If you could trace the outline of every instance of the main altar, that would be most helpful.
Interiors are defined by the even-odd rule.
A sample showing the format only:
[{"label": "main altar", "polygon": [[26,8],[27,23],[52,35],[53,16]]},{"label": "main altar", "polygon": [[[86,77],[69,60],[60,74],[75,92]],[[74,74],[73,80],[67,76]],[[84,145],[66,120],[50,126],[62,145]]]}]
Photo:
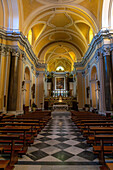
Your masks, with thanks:
[{"label": "main altar", "polygon": [[64,109],[68,110],[72,109],[74,110],[78,110],[77,102],[76,91],[76,80],[74,76],[75,75],[71,75],[67,72],[54,72],[48,75],[46,81],[47,81],[46,88],[47,86],[47,91],[45,93],[44,104],[44,108],[47,109],[53,110],[58,109]]}]

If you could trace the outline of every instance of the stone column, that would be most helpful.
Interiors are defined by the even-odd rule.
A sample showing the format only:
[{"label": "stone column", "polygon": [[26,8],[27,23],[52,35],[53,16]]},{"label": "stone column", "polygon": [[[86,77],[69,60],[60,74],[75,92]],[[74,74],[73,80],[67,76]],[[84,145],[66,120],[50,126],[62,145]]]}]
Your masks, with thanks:
[{"label": "stone column", "polygon": [[38,107],[39,100],[38,102],[39,99],[39,97],[38,94],[39,96],[38,91],[38,85],[39,81],[38,78],[39,74],[40,73],[36,72],[36,104]]},{"label": "stone column", "polygon": [[103,61],[103,57],[101,52],[98,52],[97,58],[99,63],[99,76],[100,84],[99,99],[99,111],[100,113],[104,113],[105,111],[105,98],[104,83],[104,70]]},{"label": "stone column", "polygon": [[[68,91],[68,94],[69,92],[69,75],[67,73],[66,78],[66,91]],[[69,94],[68,95],[66,92],[66,96],[67,98]]]},{"label": "stone column", "polygon": [[90,81],[90,70],[91,72],[90,64],[87,65],[87,69],[88,81],[88,85],[87,83],[88,87],[87,85],[88,91],[89,98],[88,96],[87,100],[87,104],[89,104],[90,106],[91,102],[90,99],[91,101],[91,94]]},{"label": "stone column", "polygon": [[22,82],[24,78],[22,77],[24,77],[23,72],[23,55],[25,54],[20,53],[20,55],[18,59],[18,86],[17,101],[17,108],[16,109],[18,113],[23,113],[23,88],[22,90],[23,86],[22,88]]},{"label": "stone column", "polygon": [[43,74],[44,73],[40,72],[38,78],[38,108],[41,108],[41,103],[45,104],[44,103],[44,87]]},{"label": "stone column", "polygon": [[53,89],[55,92],[55,76],[53,76]]},{"label": "stone column", "polygon": [[17,100],[18,84],[18,62],[19,52],[15,49],[13,49],[11,57],[10,73],[9,80],[9,87],[8,102],[8,111],[16,111],[17,105]]},{"label": "stone column", "polygon": [[5,85],[6,71],[6,63],[7,59],[6,56],[6,49],[8,49],[4,46],[1,46],[0,53],[0,65],[1,63],[0,68],[0,111],[4,111],[4,98],[6,102],[6,97],[4,97]]},{"label": "stone column", "polygon": [[6,65],[5,76],[4,89],[4,109],[3,109],[5,114],[6,110],[7,112],[7,103],[8,93],[9,79],[10,68],[11,54],[11,49],[10,48],[6,48]]},{"label": "stone column", "polygon": [[83,71],[82,74],[82,88],[83,100],[83,108],[85,104],[85,71]]},{"label": "stone column", "polygon": [[[113,46],[111,49],[111,54],[112,66],[112,75],[113,73]],[[113,109],[113,75],[112,78],[112,97],[111,101],[112,105],[112,111]]]},{"label": "stone column", "polygon": [[23,53],[22,58],[22,66],[23,64],[22,72],[22,76],[23,74],[22,79],[22,90],[21,101],[21,105],[22,111],[24,114],[25,106],[25,96],[26,92],[25,81],[25,72],[24,68],[26,63],[26,57],[25,53]]},{"label": "stone column", "polygon": [[44,96],[47,97],[47,80],[44,75]]},{"label": "stone column", "polygon": [[111,62],[110,49],[109,47],[104,47],[103,52],[103,64],[104,74],[104,78],[105,82],[104,80],[105,95],[105,101],[106,111],[108,111],[112,110],[112,66]]}]

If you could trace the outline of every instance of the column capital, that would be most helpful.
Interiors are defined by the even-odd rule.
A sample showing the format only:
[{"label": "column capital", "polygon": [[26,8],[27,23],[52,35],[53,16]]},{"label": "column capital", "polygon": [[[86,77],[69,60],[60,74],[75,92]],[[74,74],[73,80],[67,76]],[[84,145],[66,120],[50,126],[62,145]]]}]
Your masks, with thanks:
[{"label": "column capital", "polygon": [[103,55],[104,56],[109,56],[110,54],[110,46],[108,45],[109,46],[106,45],[105,47],[104,45],[101,51],[101,52]]},{"label": "column capital", "polygon": [[10,55],[11,49],[10,47],[6,47],[6,54],[7,56]]},{"label": "column capital", "polygon": [[38,78],[39,74],[38,70],[37,72],[36,70],[36,78]]},{"label": "column capital", "polygon": [[12,56],[14,57],[18,57],[18,59],[20,55],[20,51],[17,49],[12,49]]},{"label": "column capital", "polygon": [[5,56],[8,49],[8,47],[2,46],[0,46],[0,51],[1,55]]},{"label": "column capital", "polygon": [[113,44],[111,44],[110,52],[111,50],[113,53]]},{"label": "column capital", "polygon": [[34,66],[32,64],[31,66],[31,70],[33,73],[34,69]]},{"label": "column capital", "polygon": [[22,60],[24,64],[26,60],[26,57],[25,53],[22,53]]},{"label": "column capital", "polygon": [[98,63],[98,62],[100,58],[100,51],[98,49],[95,54],[95,59],[97,63]]},{"label": "column capital", "polygon": [[90,64],[88,64],[87,66],[87,70],[89,73],[90,69]]},{"label": "column capital", "polygon": [[83,77],[85,77],[85,71],[83,71],[82,74]]}]

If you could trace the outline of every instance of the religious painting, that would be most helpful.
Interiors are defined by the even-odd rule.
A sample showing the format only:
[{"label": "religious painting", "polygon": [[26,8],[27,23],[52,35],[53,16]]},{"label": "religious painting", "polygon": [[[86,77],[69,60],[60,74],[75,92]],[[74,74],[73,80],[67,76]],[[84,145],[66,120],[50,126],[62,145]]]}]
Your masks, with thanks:
[{"label": "religious painting", "polygon": [[64,78],[56,78],[56,90],[64,89]]}]

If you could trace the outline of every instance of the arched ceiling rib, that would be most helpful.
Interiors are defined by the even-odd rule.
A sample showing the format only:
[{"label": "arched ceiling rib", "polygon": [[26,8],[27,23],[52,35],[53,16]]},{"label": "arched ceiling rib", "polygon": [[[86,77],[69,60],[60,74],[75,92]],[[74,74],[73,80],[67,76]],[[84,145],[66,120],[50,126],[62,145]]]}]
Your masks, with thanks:
[{"label": "arched ceiling rib", "polygon": [[[88,44],[90,43],[93,36],[98,32],[101,27],[102,6],[103,0],[45,0],[9,0],[5,1],[1,0],[3,6],[1,9],[2,12],[1,17],[3,15],[5,22],[1,20],[3,26],[9,27],[8,26],[19,29],[28,37],[29,29],[32,34],[32,39],[31,44],[34,52],[39,59],[45,62],[52,63],[49,61],[55,60],[59,63],[63,63],[63,62],[69,66],[69,62],[71,70],[73,63],[82,59],[88,48]],[[59,43],[64,48],[59,48]],[[62,53],[63,49],[65,49],[65,53]],[[59,51],[55,52],[55,50],[56,49]],[[57,64],[54,64],[54,68],[55,66]],[[61,60],[59,57],[60,54]],[[11,11],[12,8],[12,13]]]}]

